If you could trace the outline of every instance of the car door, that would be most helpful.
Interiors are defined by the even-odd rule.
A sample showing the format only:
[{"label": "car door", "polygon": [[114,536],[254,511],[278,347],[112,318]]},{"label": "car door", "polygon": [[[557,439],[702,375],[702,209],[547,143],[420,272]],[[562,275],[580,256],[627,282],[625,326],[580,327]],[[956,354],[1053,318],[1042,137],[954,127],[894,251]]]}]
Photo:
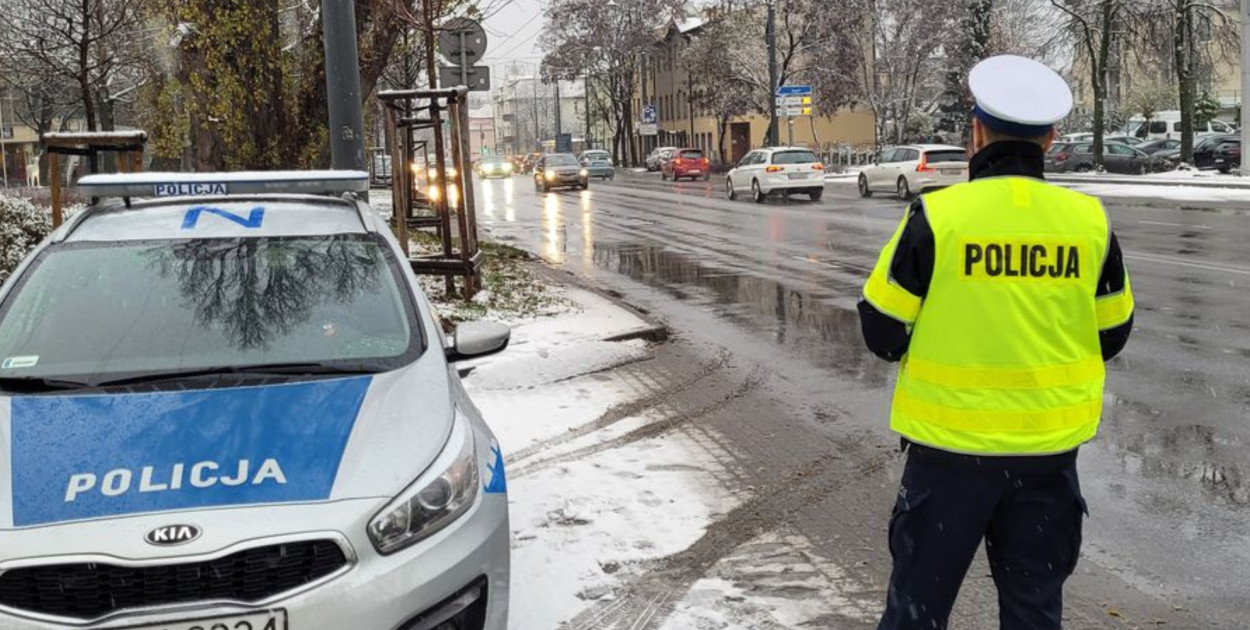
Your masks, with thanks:
[{"label": "car door", "polygon": [[1134,172],[1134,157],[1131,148],[1118,143],[1109,143],[1104,148],[1104,165],[1107,170],[1112,173],[1116,173],[1125,174]]},{"label": "car door", "polygon": [[882,182],[887,180],[889,165],[898,149],[888,149],[882,153],[877,162],[874,166],[868,169],[866,177],[870,190],[879,190],[882,186]]},{"label": "car door", "polygon": [[750,165],[755,158],[757,153],[753,151],[744,156],[730,173],[731,180],[736,189],[742,189],[748,184],[749,180],[746,175]]}]

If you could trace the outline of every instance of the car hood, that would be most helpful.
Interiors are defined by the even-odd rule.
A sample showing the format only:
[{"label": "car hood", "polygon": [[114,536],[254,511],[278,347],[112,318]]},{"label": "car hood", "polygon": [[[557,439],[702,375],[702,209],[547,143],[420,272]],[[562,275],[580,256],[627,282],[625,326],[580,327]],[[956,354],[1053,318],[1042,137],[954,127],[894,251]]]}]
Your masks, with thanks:
[{"label": "car hood", "polygon": [[579,165],[561,165],[557,166],[547,166],[545,170],[549,170],[559,174],[576,174],[583,168]]},{"label": "car hood", "polygon": [[0,469],[0,530],[53,526],[70,522],[221,508],[281,504],[304,504],[394,496],[435,460],[450,434],[454,411],[447,366],[429,354],[402,370],[376,375],[259,386],[117,394],[10,396],[0,398],[0,461],[12,463]]}]

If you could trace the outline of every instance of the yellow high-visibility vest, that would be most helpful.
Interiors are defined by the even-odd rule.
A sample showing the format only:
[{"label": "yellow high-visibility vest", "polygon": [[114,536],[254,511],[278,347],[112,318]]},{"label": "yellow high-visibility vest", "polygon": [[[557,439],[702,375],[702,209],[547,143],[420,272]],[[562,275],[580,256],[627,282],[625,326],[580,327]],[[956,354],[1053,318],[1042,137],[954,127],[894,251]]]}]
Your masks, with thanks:
[{"label": "yellow high-visibility vest", "polygon": [[1101,413],[1105,377],[1098,332],[1126,323],[1133,311],[1133,297],[1126,278],[1123,292],[1096,298],[1097,287],[1110,240],[1109,222],[1098,199],[1023,176],[980,179],[924,196],[923,204],[935,240],[934,269],[926,297],[915,296],[890,279],[890,266],[903,226],[894,234],[868,280],[863,297],[878,310],[913,327],[908,351],[901,361],[891,412],[891,428],[914,442],[954,452],[994,455],[1052,454],[1072,450],[1096,435]]}]

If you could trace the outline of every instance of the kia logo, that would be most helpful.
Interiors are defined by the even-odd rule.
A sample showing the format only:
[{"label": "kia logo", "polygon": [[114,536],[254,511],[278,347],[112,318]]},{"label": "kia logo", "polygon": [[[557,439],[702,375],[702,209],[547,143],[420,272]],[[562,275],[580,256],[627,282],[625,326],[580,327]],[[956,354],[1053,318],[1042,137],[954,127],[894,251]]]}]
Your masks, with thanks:
[{"label": "kia logo", "polygon": [[189,543],[199,538],[202,532],[196,525],[171,525],[157,528],[147,533],[145,540],[150,544],[160,546],[171,546]]}]

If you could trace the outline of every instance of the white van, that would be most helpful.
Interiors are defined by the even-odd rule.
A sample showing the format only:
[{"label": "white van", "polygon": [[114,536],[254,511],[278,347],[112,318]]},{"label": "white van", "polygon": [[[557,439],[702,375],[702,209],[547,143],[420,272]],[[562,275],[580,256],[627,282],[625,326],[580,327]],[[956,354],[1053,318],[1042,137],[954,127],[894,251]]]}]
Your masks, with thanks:
[{"label": "white van", "polygon": [[[1181,135],[1181,118],[1179,110],[1159,112],[1148,122],[1141,118],[1130,119],[1128,126],[1131,134],[1144,140],[1179,139]],[[1194,133],[1198,135],[1212,133],[1232,133],[1237,130],[1227,123],[1217,120],[1213,120],[1204,125],[1194,124]]]}]

